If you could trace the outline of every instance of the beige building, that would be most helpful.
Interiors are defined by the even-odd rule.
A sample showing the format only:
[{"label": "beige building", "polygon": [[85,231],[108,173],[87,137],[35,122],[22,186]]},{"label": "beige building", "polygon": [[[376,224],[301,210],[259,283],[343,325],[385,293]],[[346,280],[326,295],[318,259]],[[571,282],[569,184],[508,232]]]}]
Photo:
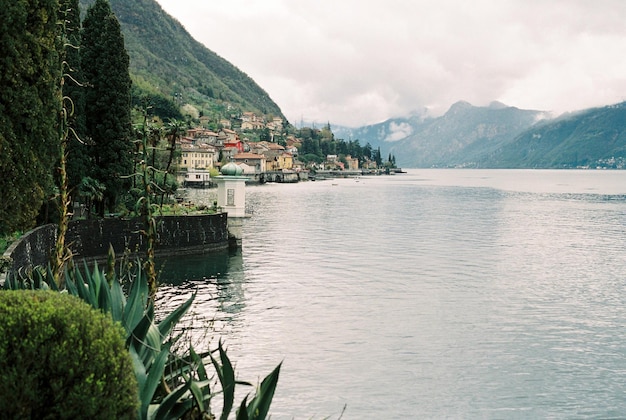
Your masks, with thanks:
[{"label": "beige building", "polygon": [[241,127],[244,130],[259,130],[263,128],[264,128],[264,124],[262,122],[258,121],[243,121]]},{"label": "beige building", "polygon": [[236,131],[229,129],[226,128],[222,129],[218,135],[219,136],[224,136],[225,138],[225,142],[233,142],[237,140],[238,140],[238,136],[236,132]]},{"label": "beige building", "polygon": [[358,158],[352,158],[351,155],[347,155],[346,157],[346,161],[348,165],[348,170],[358,170],[359,168],[359,163]]},{"label": "beige building", "polygon": [[283,152],[283,153],[279,155],[272,159],[268,159],[267,166],[268,170],[273,171],[288,170],[292,170],[294,165],[293,155],[287,152]]},{"label": "beige building", "polygon": [[179,160],[179,171],[188,171],[192,169],[199,169],[208,170],[213,167],[218,155],[215,147],[207,144],[192,145],[183,143],[181,146],[181,156]]},{"label": "beige building", "polygon": [[266,157],[262,155],[248,152],[242,152],[244,153],[239,153],[234,156],[234,162],[239,164],[240,163],[244,164],[248,167],[243,168],[249,171],[244,173],[250,173],[250,168],[254,169],[254,173],[262,173],[266,172]]}]

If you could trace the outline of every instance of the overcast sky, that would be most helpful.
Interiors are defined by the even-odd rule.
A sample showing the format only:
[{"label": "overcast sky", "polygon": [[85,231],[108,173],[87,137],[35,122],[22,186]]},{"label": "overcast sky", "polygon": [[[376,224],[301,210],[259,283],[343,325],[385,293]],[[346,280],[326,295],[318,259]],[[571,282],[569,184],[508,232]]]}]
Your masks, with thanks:
[{"label": "overcast sky", "polygon": [[442,114],[456,101],[465,100],[475,105],[486,105],[495,100],[520,108],[562,112],[626,101],[626,0],[238,0],[218,1],[196,0],[157,0],[164,10],[177,19],[196,39],[252,77],[280,107],[290,122],[297,123],[302,119],[323,124],[327,122],[356,127],[427,110],[433,116]]}]

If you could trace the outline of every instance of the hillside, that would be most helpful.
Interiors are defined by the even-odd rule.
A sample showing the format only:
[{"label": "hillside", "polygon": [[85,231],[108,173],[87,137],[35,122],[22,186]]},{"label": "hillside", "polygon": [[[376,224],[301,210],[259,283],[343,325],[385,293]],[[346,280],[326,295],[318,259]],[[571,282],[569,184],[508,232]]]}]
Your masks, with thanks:
[{"label": "hillside", "polygon": [[493,151],[510,141],[544,117],[545,113],[539,111],[523,110],[495,102],[487,107],[476,107],[462,100],[454,104],[443,116],[434,118],[418,115],[408,118],[401,118],[389,120],[383,123],[356,129],[337,128],[337,137],[346,136],[359,140],[361,144],[370,143],[373,148],[381,147],[381,155],[386,156],[392,152],[399,167],[434,167],[471,166],[484,155]]},{"label": "hillside", "polygon": [[562,116],[556,119],[539,124],[521,134],[511,142],[484,156],[479,163],[483,167],[525,168],[619,167],[623,169],[626,158],[626,101],[620,104],[587,110]]},{"label": "hillside", "polygon": [[[179,22],[170,16],[153,0],[110,0],[111,7],[120,22],[126,45],[130,58],[130,68],[134,86],[143,93],[160,94],[167,99],[175,99],[179,104],[190,103],[206,114],[209,113],[222,114],[226,111],[251,111],[261,114],[284,117],[279,107],[259,85],[243,72],[194,39]],[[80,6],[83,14],[94,0],[80,0]]]},{"label": "hillside", "polygon": [[542,117],[543,113],[539,111],[524,110],[495,103],[487,107],[477,107],[462,101],[456,103],[441,117],[432,120],[427,124],[422,125],[414,134],[396,143],[389,150],[395,155],[400,166],[436,167],[463,166],[472,166],[474,161],[487,152],[495,149],[509,141],[530,127]]},{"label": "hillside", "polygon": [[[336,139],[358,140],[363,147],[369,143],[373,149],[380,148],[383,158],[392,153],[400,167],[484,167],[539,168],[600,166],[607,167],[623,167],[626,159],[626,105],[622,104],[578,112],[552,120],[542,111],[520,109],[495,102],[486,107],[478,107],[462,101],[456,103],[442,116],[434,118],[422,113],[359,128],[332,127]],[[278,106],[261,87],[243,72],[192,38],[180,23],[170,16],[153,0],[110,0],[111,7],[120,21],[131,63],[131,70],[136,96],[149,94],[158,100],[194,105],[203,114],[218,118],[245,111],[285,118]],[[93,0],[81,0],[83,13]]]},{"label": "hillside", "polygon": [[585,110],[552,118],[542,111],[524,110],[494,102],[489,107],[477,107],[462,101],[456,103],[443,116],[434,118],[422,116],[392,119],[379,124],[353,129],[338,127],[334,129],[337,136],[360,141],[362,145],[369,143],[374,149],[380,146],[382,157],[392,153],[399,167],[471,167],[494,168],[568,168],[585,167],[626,168],[626,103]]}]

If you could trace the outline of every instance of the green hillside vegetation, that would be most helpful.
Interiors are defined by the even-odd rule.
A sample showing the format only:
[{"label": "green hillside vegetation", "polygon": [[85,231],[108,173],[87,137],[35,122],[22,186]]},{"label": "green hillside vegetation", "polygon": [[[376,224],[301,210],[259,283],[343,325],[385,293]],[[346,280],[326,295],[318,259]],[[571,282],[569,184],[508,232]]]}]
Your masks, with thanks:
[{"label": "green hillside vegetation", "polygon": [[626,157],[626,102],[620,104],[587,110],[563,116],[557,119],[539,124],[520,135],[510,143],[500,148],[490,155],[485,156],[480,166],[508,168],[561,168],[594,167],[623,168]]},{"label": "green hillside vegetation", "polygon": [[[134,87],[134,100],[146,95],[166,109],[165,113],[175,113],[171,103],[178,105],[191,104],[204,114],[215,118],[226,117],[237,112],[250,111],[260,114],[284,117],[279,107],[260,86],[242,71],[207,48],[192,37],[179,22],[170,16],[153,0],[110,0],[111,8],[120,22],[125,40],[125,45],[130,57],[130,70]],[[85,10],[94,0],[80,0],[81,10]]]},{"label": "green hillside vegetation", "polygon": [[346,163],[346,156],[358,159],[360,167],[371,161],[375,162],[379,167],[384,163],[379,149],[375,149],[368,143],[362,146],[358,140],[350,140],[336,139],[329,123],[321,129],[314,129],[307,127],[302,127],[294,132],[300,142],[298,145],[299,159],[306,164],[315,163],[319,164],[325,161],[328,155],[337,155],[339,161]]}]

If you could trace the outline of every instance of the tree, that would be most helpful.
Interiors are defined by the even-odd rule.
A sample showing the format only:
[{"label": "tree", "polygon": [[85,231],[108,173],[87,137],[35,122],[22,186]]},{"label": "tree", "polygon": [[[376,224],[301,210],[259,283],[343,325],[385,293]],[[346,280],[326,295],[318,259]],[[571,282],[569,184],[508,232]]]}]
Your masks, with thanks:
[{"label": "tree", "polygon": [[271,141],[272,139],[272,135],[271,137],[270,130],[266,127],[264,127],[261,131],[259,137],[260,141]]},{"label": "tree", "polygon": [[376,163],[378,168],[382,166],[382,157],[380,147],[380,145],[375,152],[374,155],[374,160]]},{"label": "tree", "polygon": [[134,82],[131,90],[132,98],[132,102],[131,106],[142,109],[148,106],[150,115],[152,116],[156,116],[164,120],[171,119],[182,119],[183,116],[178,105],[172,100],[160,93],[154,92],[147,92],[145,88],[143,90]]},{"label": "tree", "polygon": [[334,140],[334,135],[332,131],[330,123],[326,123],[328,124],[322,128],[321,131],[321,136],[323,140],[330,141]]},{"label": "tree", "polygon": [[131,81],[129,73],[129,57],[124,45],[124,41],[119,22],[113,13],[107,0],[96,0],[94,4],[88,9],[83,24],[81,51],[81,59],[83,74],[88,85],[86,89],[86,126],[88,139],[94,144],[91,148],[93,163],[91,170],[91,177],[103,184],[105,188],[103,201],[96,203],[99,214],[104,215],[105,206],[109,211],[114,211],[118,198],[130,185],[129,176],[133,169],[131,130]]},{"label": "tree", "polygon": [[373,152],[371,144],[368,141],[365,146],[362,149],[362,160],[365,159],[371,159],[373,154]]},{"label": "tree", "polygon": [[67,139],[67,165],[68,187],[71,194],[76,195],[83,178],[87,175],[90,164],[88,145],[84,141],[86,137],[85,104],[85,91],[80,58],[81,30],[79,0],[61,0],[60,10],[62,19],[65,18],[65,34],[66,42],[64,50],[65,58],[65,78],[63,86],[63,94],[66,98],[65,103],[68,110],[68,124],[72,131]]},{"label": "tree", "polygon": [[57,94],[60,75],[57,50],[57,14],[59,6],[57,0],[25,0],[17,2],[5,2],[0,9],[0,113],[0,190],[0,234],[33,227],[38,213],[48,196],[52,195],[54,166],[58,158],[58,135],[57,127],[60,105]]}]

